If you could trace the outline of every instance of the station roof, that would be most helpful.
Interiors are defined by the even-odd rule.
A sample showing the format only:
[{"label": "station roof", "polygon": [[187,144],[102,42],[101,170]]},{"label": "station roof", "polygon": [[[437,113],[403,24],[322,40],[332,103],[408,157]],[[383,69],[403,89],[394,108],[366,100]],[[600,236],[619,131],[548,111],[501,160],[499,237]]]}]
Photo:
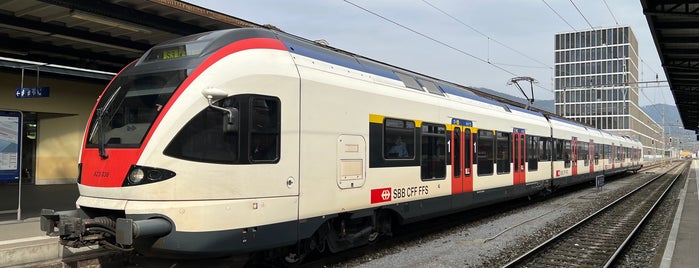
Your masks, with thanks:
[{"label": "station roof", "polygon": [[[214,30],[245,27],[260,27],[260,25],[184,2],[172,0],[0,0],[0,57],[107,72],[117,72],[124,66],[140,56],[147,50],[154,45],[167,40],[196,33]],[[5,62],[4,67],[11,67]]]},{"label": "station roof", "polygon": [[699,0],[641,0],[643,11],[645,15],[666,75],[685,129],[699,129]]}]

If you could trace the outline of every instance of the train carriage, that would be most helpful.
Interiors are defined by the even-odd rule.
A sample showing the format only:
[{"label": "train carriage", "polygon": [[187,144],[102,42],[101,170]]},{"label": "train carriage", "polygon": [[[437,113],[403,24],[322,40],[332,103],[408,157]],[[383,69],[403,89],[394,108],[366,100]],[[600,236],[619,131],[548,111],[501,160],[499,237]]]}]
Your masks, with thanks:
[{"label": "train carriage", "polygon": [[481,97],[468,88],[355,55],[286,34],[264,29],[236,29],[203,33],[158,45],[120,72],[101,95],[87,126],[80,158],[78,210],[57,212],[49,210],[42,211],[41,227],[48,234],[60,236],[62,244],[75,247],[96,244],[111,248],[161,256],[194,257],[242,254],[268,249],[294,263],[313,250],[334,252],[365,244],[391,232],[391,226],[552,190],[559,187],[591,180],[595,176],[637,169],[642,165],[639,142],[554,117]]}]

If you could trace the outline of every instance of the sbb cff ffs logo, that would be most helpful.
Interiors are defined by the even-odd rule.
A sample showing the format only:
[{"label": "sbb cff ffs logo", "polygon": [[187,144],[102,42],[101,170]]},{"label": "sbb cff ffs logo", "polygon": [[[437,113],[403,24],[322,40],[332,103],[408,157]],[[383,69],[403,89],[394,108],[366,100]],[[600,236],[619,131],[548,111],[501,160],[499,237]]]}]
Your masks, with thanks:
[{"label": "sbb cff ffs logo", "polygon": [[392,191],[390,187],[388,188],[372,189],[371,192],[371,202],[372,204],[376,203],[387,202],[392,200]]}]

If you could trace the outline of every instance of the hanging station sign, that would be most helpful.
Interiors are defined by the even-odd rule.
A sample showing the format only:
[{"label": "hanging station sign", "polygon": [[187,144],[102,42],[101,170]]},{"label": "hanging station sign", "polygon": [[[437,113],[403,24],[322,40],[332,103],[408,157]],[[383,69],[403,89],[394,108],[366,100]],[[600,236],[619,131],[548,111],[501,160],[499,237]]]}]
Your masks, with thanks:
[{"label": "hanging station sign", "polygon": [[49,97],[49,89],[48,85],[43,87],[20,87],[16,88],[16,98],[38,98]]}]

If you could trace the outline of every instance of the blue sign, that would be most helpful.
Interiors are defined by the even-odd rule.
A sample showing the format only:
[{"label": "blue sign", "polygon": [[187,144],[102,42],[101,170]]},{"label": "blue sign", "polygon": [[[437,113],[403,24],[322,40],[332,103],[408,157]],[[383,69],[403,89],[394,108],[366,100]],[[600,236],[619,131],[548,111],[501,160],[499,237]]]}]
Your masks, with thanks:
[{"label": "blue sign", "polygon": [[523,134],[527,133],[525,131],[525,129],[517,128],[513,128],[513,133],[518,133]]},{"label": "blue sign", "polygon": [[45,86],[47,87],[22,87],[16,88],[16,98],[36,98],[49,97],[49,87]]},{"label": "blue sign", "polygon": [[0,111],[0,180],[18,180],[20,175],[21,147],[21,142],[22,136],[21,132],[22,122],[21,113],[17,112],[12,112]]},{"label": "blue sign", "polygon": [[452,124],[455,125],[471,127],[473,126],[472,121],[463,119],[452,118]]}]

